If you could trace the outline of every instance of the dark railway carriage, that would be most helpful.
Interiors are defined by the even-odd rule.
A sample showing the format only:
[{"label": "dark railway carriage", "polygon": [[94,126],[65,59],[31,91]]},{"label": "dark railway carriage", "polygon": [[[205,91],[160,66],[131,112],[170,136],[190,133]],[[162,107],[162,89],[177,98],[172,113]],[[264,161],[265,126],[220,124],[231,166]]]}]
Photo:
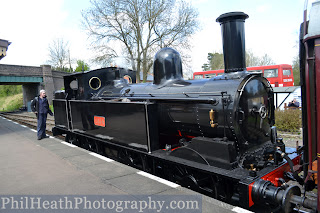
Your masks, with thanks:
[{"label": "dark railway carriage", "polygon": [[56,125],[53,130],[53,134],[66,134],[67,141],[93,151],[191,188],[218,199],[247,208],[257,209],[262,206],[267,211],[281,209],[285,212],[290,212],[296,204],[315,210],[315,202],[305,197],[300,197],[301,193],[299,186],[286,186],[286,181],[290,179],[303,183],[293,166],[300,163],[300,150],[286,148],[281,138],[277,138],[276,128],[274,126],[274,108],[272,87],[266,79],[258,75],[251,74],[246,71],[245,60],[244,22],[248,16],[240,11],[221,15],[217,20],[221,24],[222,30],[225,65],[225,74],[214,78],[196,81],[183,81],[181,59],[179,53],[170,48],[163,48],[156,54],[154,64],[154,83],[130,84],[135,82],[135,71],[118,68],[108,68],[65,76],[65,92],[56,92],[54,103]]}]

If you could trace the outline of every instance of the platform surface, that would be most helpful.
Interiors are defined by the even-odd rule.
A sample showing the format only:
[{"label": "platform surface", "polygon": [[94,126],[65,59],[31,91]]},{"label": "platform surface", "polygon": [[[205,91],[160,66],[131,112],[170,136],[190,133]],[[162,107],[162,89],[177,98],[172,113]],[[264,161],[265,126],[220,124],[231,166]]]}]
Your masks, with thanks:
[{"label": "platform surface", "polygon": [[100,156],[75,146],[70,146],[66,143],[58,139],[52,137],[40,140],[37,139],[35,130],[29,128],[6,119],[0,116],[0,167],[1,171],[0,176],[0,196],[17,195],[36,195],[40,196],[53,195],[105,195],[109,198],[113,196],[134,199],[141,199],[141,196],[167,195],[168,197],[172,196],[189,195],[200,197],[202,209],[198,212],[215,212],[219,213],[230,212],[238,212],[247,213],[247,210],[224,203],[200,194],[175,184],[153,176],[133,168]]}]

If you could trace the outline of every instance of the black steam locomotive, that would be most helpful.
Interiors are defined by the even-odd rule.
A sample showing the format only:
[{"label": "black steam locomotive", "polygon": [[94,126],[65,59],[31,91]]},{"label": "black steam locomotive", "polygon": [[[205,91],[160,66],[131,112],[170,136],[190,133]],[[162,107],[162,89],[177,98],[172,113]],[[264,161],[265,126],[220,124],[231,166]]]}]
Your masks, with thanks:
[{"label": "black steam locomotive", "polygon": [[154,66],[154,83],[131,84],[136,82],[136,73],[131,70],[112,67],[74,74],[64,77],[65,91],[56,91],[54,103],[56,125],[53,129],[54,135],[66,134],[66,141],[104,155],[153,174],[157,175],[218,199],[247,208],[258,208],[262,205],[266,205],[271,209],[281,206],[284,212],[290,212],[297,203],[311,209],[316,205],[305,197],[300,197],[301,193],[299,186],[285,186],[288,179],[302,182],[293,166],[299,163],[301,156],[297,151],[287,148],[277,134],[274,126],[274,105],[272,88],[266,79],[257,74],[251,74],[246,71],[245,52],[244,21],[249,16],[241,12],[233,12],[221,15],[217,20],[222,28],[225,69],[224,75],[208,79],[187,81],[183,79],[181,59],[179,53],[171,48],[163,48],[155,55]]}]

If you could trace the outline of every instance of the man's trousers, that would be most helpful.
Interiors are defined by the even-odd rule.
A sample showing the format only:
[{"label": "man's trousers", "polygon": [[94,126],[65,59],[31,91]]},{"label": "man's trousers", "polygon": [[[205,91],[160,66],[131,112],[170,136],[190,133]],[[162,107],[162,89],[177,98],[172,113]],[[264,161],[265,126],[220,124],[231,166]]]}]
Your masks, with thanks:
[{"label": "man's trousers", "polygon": [[37,131],[37,135],[38,139],[44,138],[46,135],[46,125],[47,113],[39,113],[38,116]]}]

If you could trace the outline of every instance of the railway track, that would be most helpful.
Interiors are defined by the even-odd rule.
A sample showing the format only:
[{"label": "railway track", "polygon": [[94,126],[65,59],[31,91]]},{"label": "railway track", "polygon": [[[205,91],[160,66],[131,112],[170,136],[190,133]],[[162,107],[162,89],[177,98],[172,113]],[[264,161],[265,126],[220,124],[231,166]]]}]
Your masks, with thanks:
[{"label": "railway track", "polygon": [[[0,113],[0,116],[4,117],[11,120],[29,127],[36,130],[37,128],[37,119],[34,113],[26,112],[11,112],[9,113]],[[46,133],[50,135],[52,135],[52,126],[53,128],[55,124],[54,120],[54,117],[48,116],[47,120]]]}]

